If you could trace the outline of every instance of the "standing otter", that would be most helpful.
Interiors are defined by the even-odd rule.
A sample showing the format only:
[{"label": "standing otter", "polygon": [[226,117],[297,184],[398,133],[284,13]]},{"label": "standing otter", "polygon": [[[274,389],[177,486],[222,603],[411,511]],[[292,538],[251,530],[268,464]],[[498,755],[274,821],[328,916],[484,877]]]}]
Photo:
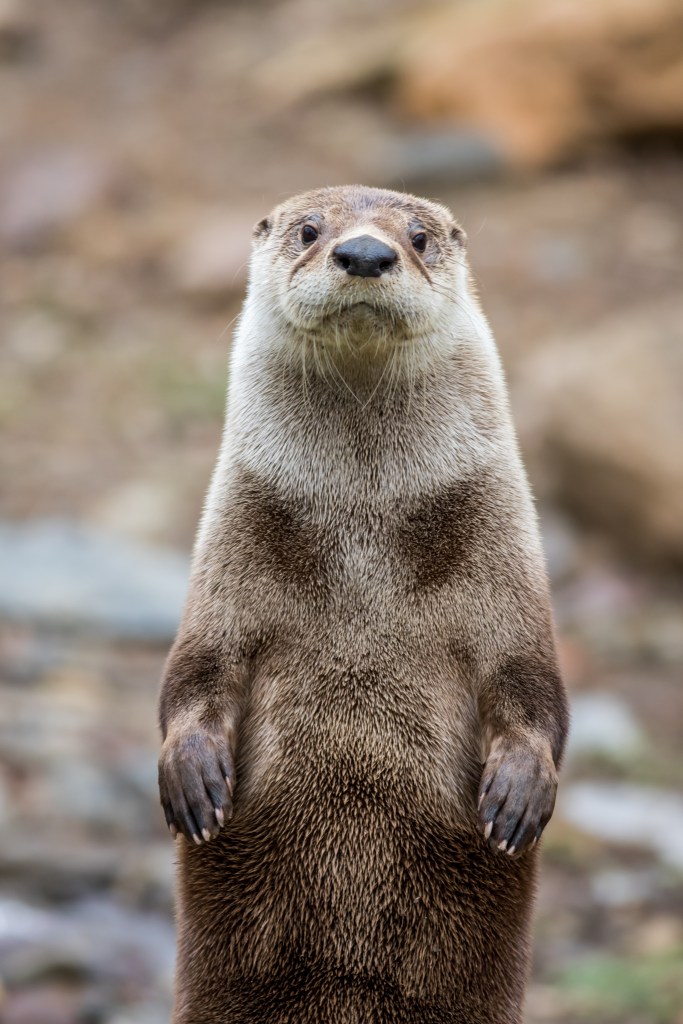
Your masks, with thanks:
[{"label": "standing otter", "polygon": [[160,795],[170,830],[185,835],[179,850],[179,948],[174,1023],[186,1024],[520,1024],[539,836],[551,815],[567,725],[567,704],[556,660],[547,582],[531,497],[517,449],[495,345],[469,285],[463,233],[443,207],[408,195],[356,186],[313,191],[282,204],[256,227],[249,290],[234,343],[225,436],[196,543],[188,603],[166,668],[161,697]]}]

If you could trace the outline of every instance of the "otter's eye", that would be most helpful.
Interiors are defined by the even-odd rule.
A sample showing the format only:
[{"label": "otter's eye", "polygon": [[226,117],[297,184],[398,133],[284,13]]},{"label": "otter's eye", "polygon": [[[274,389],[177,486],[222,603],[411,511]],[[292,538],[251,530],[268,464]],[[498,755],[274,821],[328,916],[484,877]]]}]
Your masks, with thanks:
[{"label": "otter's eye", "polygon": [[427,236],[425,232],[418,232],[413,235],[411,240],[414,248],[418,253],[424,253],[427,245]]},{"label": "otter's eye", "polygon": [[304,245],[310,245],[315,242],[319,235],[318,229],[313,224],[305,224],[301,231],[301,238]]}]

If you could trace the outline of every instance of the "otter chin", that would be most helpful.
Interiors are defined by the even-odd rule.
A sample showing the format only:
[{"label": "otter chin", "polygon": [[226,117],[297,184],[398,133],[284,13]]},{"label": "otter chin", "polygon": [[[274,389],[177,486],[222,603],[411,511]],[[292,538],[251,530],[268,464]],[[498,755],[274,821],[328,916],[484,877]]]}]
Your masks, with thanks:
[{"label": "otter chin", "polygon": [[173,1021],[180,1024],[521,1024],[539,844],[553,808],[568,724],[567,702],[557,662],[548,584],[533,503],[517,445],[495,343],[472,286],[463,231],[447,208],[412,195],[358,186],[319,189],[287,200],[256,225],[247,296],[233,343],[224,435],[196,540],[186,608],[164,672],[160,700],[160,795],[167,823],[178,844],[178,957]]}]

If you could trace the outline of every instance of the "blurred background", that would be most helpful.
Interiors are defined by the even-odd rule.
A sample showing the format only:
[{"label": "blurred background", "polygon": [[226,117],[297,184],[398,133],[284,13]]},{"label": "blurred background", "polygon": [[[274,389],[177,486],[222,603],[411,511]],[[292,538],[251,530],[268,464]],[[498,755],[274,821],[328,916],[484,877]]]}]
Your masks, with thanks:
[{"label": "blurred background", "polygon": [[156,798],[156,692],[183,598],[191,542],[219,440],[231,327],[242,300],[252,224],[283,196],[312,186],[358,181],[404,188],[447,202],[468,231],[473,269],[509,378],[521,442],[538,500],[554,591],[562,660],[575,711],[572,739],[558,811],[546,835],[529,1024],[683,1024],[683,13],[680,0],[451,0],[233,0],[0,0],[0,1020],[5,1024],[155,1024],[168,1020],[173,958],[172,891],[173,851]]}]

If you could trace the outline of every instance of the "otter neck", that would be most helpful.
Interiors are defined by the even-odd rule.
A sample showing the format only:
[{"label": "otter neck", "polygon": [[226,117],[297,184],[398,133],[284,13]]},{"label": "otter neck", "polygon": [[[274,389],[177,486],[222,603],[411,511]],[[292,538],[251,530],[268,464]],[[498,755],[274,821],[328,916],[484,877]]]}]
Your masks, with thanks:
[{"label": "otter neck", "polygon": [[235,466],[245,466],[274,485],[290,490],[348,495],[360,501],[378,494],[395,496],[429,489],[450,479],[466,477],[505,450],[509,459],[511,432],[496,406],[495,374],[483,359],[473,376],[471,353],[456,345],[449,354],[442,347],[433,346],[430,360],[392,374],[387,363],[384,371],[341,376],[341,366],[319,363],[309,366],[289,344],[268,344],[243,330],[236,337],[224,444],[218,470],[227,476]]}]

